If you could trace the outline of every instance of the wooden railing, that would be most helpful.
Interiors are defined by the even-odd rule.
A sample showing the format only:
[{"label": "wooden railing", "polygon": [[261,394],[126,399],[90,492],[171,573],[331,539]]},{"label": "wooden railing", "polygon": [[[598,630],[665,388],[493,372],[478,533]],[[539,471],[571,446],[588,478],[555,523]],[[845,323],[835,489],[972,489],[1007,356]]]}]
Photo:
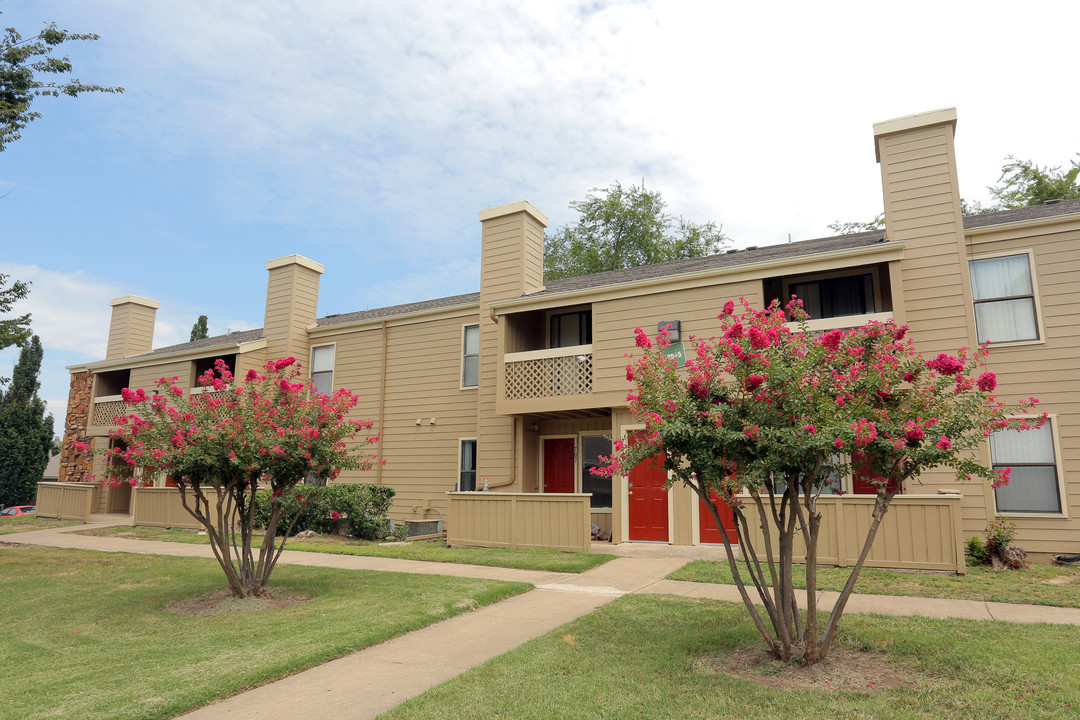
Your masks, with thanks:
[{"label": "wooden railing", "polygon": [[91,420],[90,425],[96,427],[110,427],[115,424],[114,420],[116,416],[127,414],[127,408],[120,395],[106,396],[99,397],[94,400]]},{"label": "wooden railing", "polygon": [[[865,567],[945,570],[965,574],[965,561],[960,512],[962,497],[958,495],[898,495],[892,501],[880,526],[865,563]],[[821,496],[816,504],[822,518],[818,549],[818,564],[844,567],[854,565],[862,549],[871,520],[875,497],[870,495]],[[762,556],[763,540],[755,507],[747,502],[745,509],[754,545]],[[804,562],[805,546],[797,529],[795,536],[795,562]]]},{"label": "wooden railing", "polygon": [[[179,490],[173,487],[141,487],[134,490],[133,506],[134,524],[138,526],[203,529],[203,526],[182,506]],[[203,492],[210,504],[211,515],[216,515],[217,492],[204,487]],[[188,503],[194,505],[194,493],[188,492]]]},{"label": "wooden railing", "polygon": [[94,482],[39,482],[36,501],[36,515],[44,517],[88,522],[92,512],[97,508],[101,489],[100,483]]},{"label": "wooden railing", "polygon": [[590,494],[572,493],[550,493],[450,492],[449,497],[449,509],[447,527],[447,545],[453,546],[503,547],[512,548],[549,548],[567,551],[589,551],[591,547],[591,527]]},{"label": "wooden railing", "polygon": [[[847,329],[860,327],[874,321],[883,323],[894,316],[892,312],[884,312],[855,315],[850,315],[807,320],[807,330],[812,333],[820,333],[835,329]],[[799,323],[787,323],[788,328],[794,331],[799,331]]]},{"label": "wooden railing", "polygon": [[533,399],[587,394],[593,391],[593,358],[591,344],[571,347],[505,354],[504,359],[506,373],[505,400]]}]

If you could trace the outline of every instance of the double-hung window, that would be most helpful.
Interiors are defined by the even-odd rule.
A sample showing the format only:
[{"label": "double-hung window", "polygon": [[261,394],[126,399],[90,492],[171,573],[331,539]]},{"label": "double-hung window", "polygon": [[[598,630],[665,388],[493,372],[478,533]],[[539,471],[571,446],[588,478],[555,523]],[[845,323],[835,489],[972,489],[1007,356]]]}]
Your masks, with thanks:
[{"label": "double-hung window", "polygon": [[332,394],[333,388],[333,377],[335,346],[331,345],[312,347],[311,378],[317,392],[326,395]]},{"label": "double-hung window", "polygon": [[992,464],[995,469],[1011,468],[1009,483],[995,490],[997,511],[1002,514],[1025,513],[1038,513],[1057,514],[1062,512],[1059,480],[1054,445],[1052,424],[1048,421],[1041,428],[1021,431],[1010,429],[999,430],[991,434],[990,443]]},{"label": "double-hung window", "polygon": [[466,325],[463,330],[462,378],[461,383],[462,387],[478,387],[479,359],[479,325]]},{"label": "double-hung window", "polygon": [[458,491],[474,491],[477,489],[476,484],[476,459],[477,443],[476,439],[461,439],[460,444],[459,467],[459,476]]},{"label": "double-hung window", "polygon": [[978,342],[1007,342],[1039,340],[1039,333],[1036,312],[1036,307],[1029,253],[973,260],[969,264]]}]

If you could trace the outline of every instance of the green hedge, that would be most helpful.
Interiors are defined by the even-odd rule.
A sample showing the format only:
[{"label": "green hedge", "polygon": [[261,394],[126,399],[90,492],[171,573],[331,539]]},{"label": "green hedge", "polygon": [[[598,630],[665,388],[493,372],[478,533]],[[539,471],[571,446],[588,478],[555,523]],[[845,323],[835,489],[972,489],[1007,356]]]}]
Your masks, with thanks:
[{"label": "green hedge", "polygon": [[[350,535],[365,539],[377,539],[387,532],[388,514],[395,492],[394,488],[364,484],[342,484],[318,487],[306,485],[299,486],[287,497],[282,497],[275,500],[268,491],[259,491],[256,500],[256,523],[263,527],[268,523],[271,512],[271,502],[280,502],[283,506],[282,519],[277,528],[277,535],[284,535],[289,521],[302,506],[297,497],[303,497],[303,509],[292,533],[309,530],[324,534],[334,533],[340,523],[344,523]],[[340,515],[340,520],[333,517],[335,511]]]}]

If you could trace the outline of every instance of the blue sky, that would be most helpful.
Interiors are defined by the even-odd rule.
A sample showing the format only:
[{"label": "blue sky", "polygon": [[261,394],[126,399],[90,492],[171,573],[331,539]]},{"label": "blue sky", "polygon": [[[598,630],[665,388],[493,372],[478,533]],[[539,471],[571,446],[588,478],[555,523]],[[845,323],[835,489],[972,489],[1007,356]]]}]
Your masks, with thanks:
[{"label": "blue sky", "polygon": [[[1019,13],[1014,3],[905,2],[911,20],[874,3],[530,2],[349,2],[345,0],[94,0],[0,0],[0,22],[30,36],[48,19],[71,31],[99,33],[101,41],[64,46],[82,81],[124,86],[126,94],[37,100],[42,114],[0,158],[0,271],[35,283],[27,307],[46,348],[42,394],[62,427],[70,365],[103,358],[112,297],[133,293],[160,301],[155,345],[185,341],[198,314],[209,315],[211,334],[262,326],[267,259],[296,252],[325,264],[319,314],[344,312],[478,290],[480,209],[527,198],[559,225],[574,220],[567,203],[616,180],[661,190],[672,211],[695,221],[716,220],[740,247],[825,236],[830,221],[872,218],[883,206],[872,138],[873,122],[946,106],[958,107],[957,148],[964,197],[985,201],[1006,155],[1062,166],[1080,150],[1080,97],[1071,85],[1080,8],[1075,2],[1041,2],[1038,13]],[[9,375],[17,353],[0,351],[0,375]]]}]

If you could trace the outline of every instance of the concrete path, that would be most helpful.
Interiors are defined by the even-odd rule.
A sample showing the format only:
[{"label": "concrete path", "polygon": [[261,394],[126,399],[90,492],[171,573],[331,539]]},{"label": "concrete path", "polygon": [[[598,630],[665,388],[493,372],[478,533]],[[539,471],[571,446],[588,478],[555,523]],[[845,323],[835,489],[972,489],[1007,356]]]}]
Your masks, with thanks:
[{"label": "concrete path", "polygon": [[[738,602],[742,601],[734,586],[664,580],[665,576],[692,559],[684,548],[666,549],[657,546],[622,556],[585,573],[574,574],[291,551],[283,553],[282,563],[349,569],[366,569],[528,582],[537,589],[396,638],[186,714],[186,720],[244,719],[281,720],[322,717],[360,720],[373,717],[434,686],[629,593],[666,594]],[[1080,609],[892,596],[852,595],[846,612],[1080,625]],[[2,542],[117,552],[129,552],[212,558],[208,546],[78,535],[71,533],[91,525],[0,536]],[[838,593],[822,592],[818,604],[827,612]]]}]

